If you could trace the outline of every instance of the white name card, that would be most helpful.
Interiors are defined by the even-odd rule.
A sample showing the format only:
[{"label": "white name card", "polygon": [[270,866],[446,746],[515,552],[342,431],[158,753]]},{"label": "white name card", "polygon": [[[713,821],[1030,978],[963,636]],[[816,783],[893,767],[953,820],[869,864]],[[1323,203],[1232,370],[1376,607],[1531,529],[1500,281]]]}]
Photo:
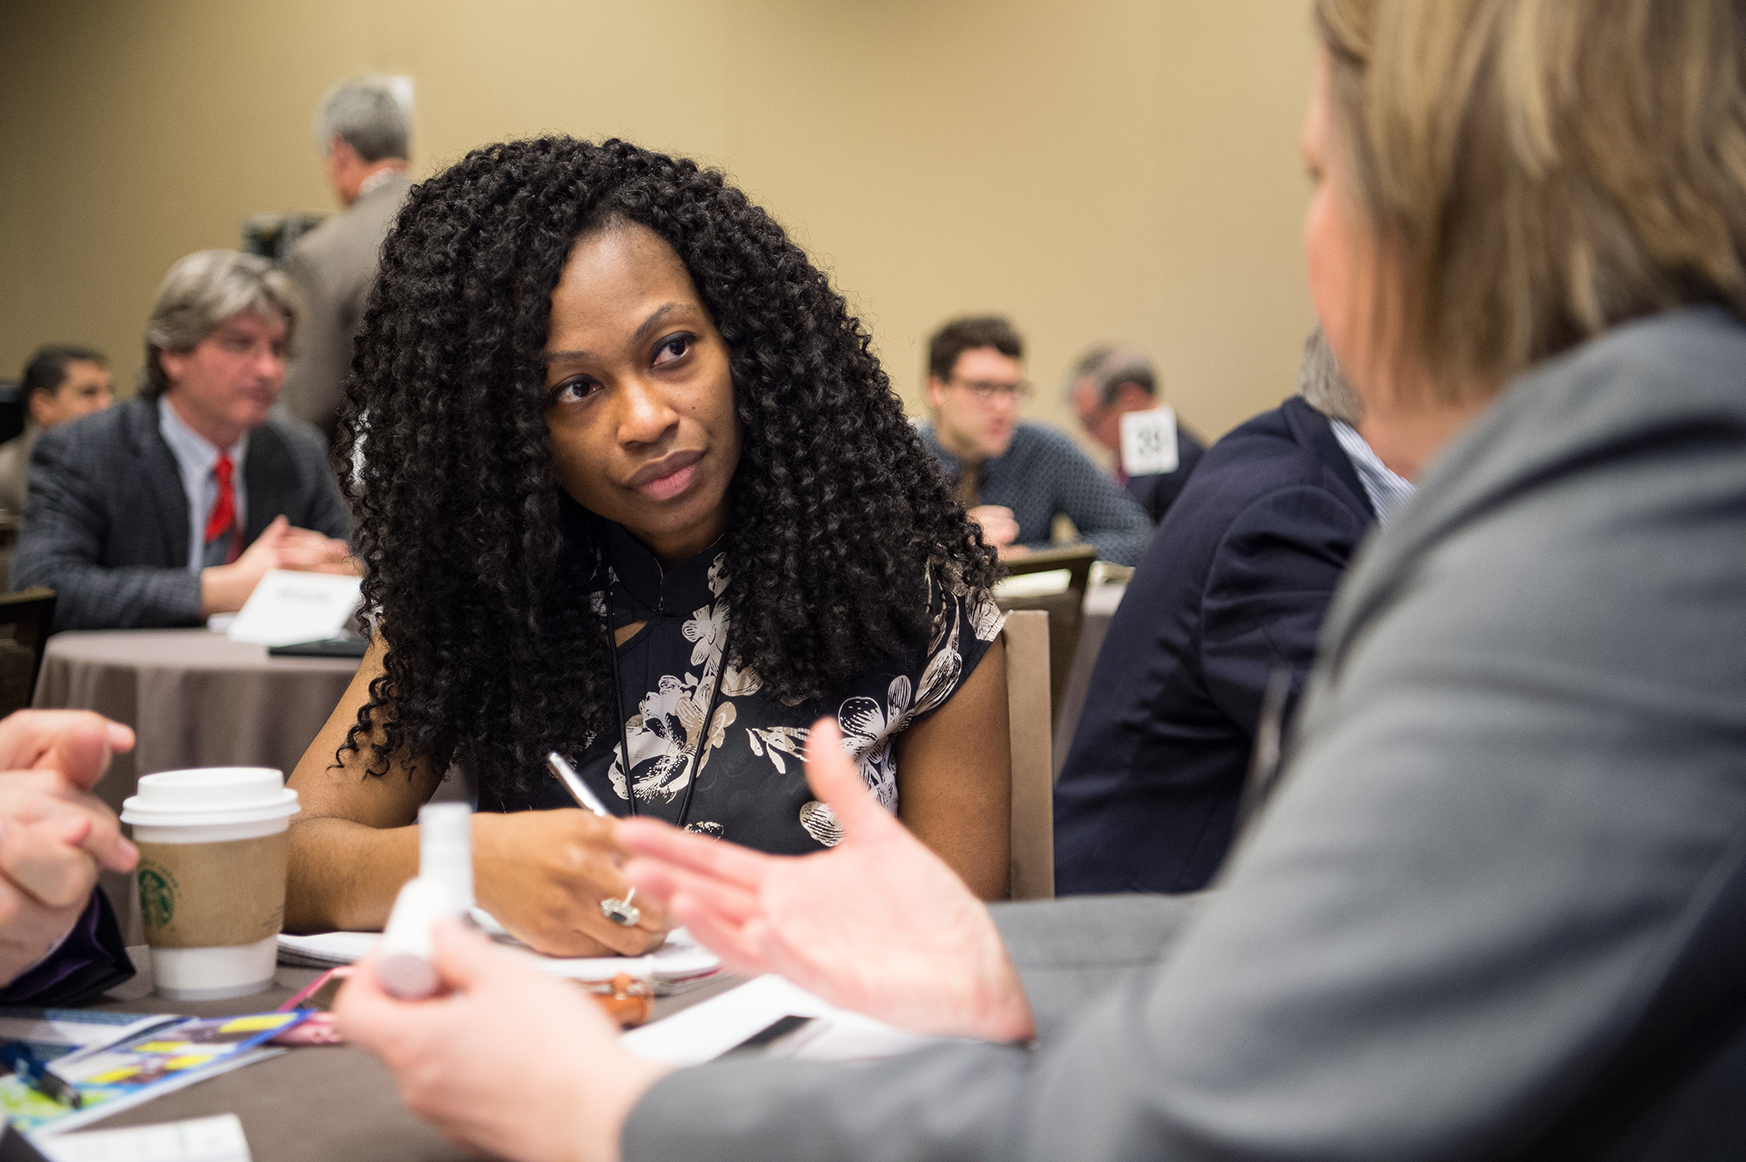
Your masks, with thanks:
[{"label": "white name card", "polygon": [[361,601],[359,577],[296,571],[270,570],[265,574],[228,630],[230,640],[273,646],[330,638],[339,634]]},{"label": "white name card", "polygon": [[234,1113],[207,1118],[124,1129],[87,1132],[37,1139],[35,1146],[51,1162],[250,1162],[252,1156],[240,1121]]},{"label": "white name card", "polygon": [[1176,418],[1172,407],[1165,405],[1153,410],[1130,412],[1120,416],[1121,465],[1129,477],[1173,473],[1179,466]]}]

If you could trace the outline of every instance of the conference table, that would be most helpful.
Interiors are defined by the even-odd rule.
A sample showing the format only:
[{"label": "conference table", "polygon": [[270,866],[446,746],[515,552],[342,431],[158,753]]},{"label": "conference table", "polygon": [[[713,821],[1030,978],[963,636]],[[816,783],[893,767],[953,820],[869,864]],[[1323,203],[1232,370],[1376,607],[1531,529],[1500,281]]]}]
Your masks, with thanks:
[{"label": "conference table", "polygon": [[[338,1158],[377,1162],[453,1162],[476,1157],[450,1145],[402,1104],[391,1075],[375,1056],[353,1045],[291,1047],[280,1057],[230,1071],[98,1121],[89,1128],[99,1130],[148,1125],[232,1113],[241,1119],[254,1162],[329,1162]],[[320,975],[320,969],[280,965],[273,989],[251,997],[209,1002],[168,1001],[153,994],[147,950],[142,946],[128,949],[141,974],[110,991],[94,1008],[138,1013],[175,1013],[204,1018],[275,1010]],[[745,981],[743,977],[726,973],[676,996],[655,998],[653,1020],[658,1020]]]},{"label": "conference table", "polygon": [[[61,632],[49,638],[32,704],[39,708],[90,709],[133,728],[138,738],[132,755],[118,755],[96,792],[118,814],[123,800],[134,793],[139,775],[200,766],[265,766],[290,774],[357,672],[356,658],[271,658],[263,645],[236,642],[205,628]],[[103,883],[130,939],[140,939],[130,877],[104,872]]]}]

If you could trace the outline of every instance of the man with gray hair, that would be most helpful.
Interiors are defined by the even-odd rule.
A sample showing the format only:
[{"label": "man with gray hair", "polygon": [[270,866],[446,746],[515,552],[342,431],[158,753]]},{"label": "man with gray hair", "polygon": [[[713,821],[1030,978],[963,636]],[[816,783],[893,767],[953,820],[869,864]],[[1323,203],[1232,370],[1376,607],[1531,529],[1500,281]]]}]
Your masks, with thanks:
[{"label": "man with gray hair", "polygon": [[[1120,345],[1103,345],[1086,352],[1068,375],[1066,395],[1085,432],[1116,456],[1115,480],[1145,509],[1155,525],[1160,522],[1181,491],[1205,450],[1201,442],[1181,425],[1176,414],[1159,398],[1158,379],[1150,359],[1136,348]],[[1140,420],[1149,421],[1144,427],[1133,427]],[[1124,421],[1131,414],[1136,420]]]},{"label": "man with gray hair", "polygon": [[1143,558],[1111,623],[1055,794],[1056,890],[1061,895],[1135,891],[1182,892],[1203,888],[1221,864],[1232,839],[1239,802],[1260,734],[1267,691],[1277,681],[1275,725],[1291,712],[1312,665],[1323,616],[1346,567],[1368,530],[1411,494],[1412,486],[1382,463],[1365,440],[1361,406],[1317,330],[1309,338],[1299,376],[1299,396],[1240,425],[1207,451]]},{"label": "man with gray hair", "polygon": [[325,97],[315,117],[315,137],[324,155],[328,182],[343,210],[298,240],[287,260],[287,269],[302,291],[306,306],[285,388],[285,406],[291,414],[315,424],[332,442],[345,378],[349,370],[353,338],[373,283],[381,245],[410,186],[406,176],[409,134],[406,113],[385,77],[364,76],[339,83]]},{"label": "man with gray hair", "polygon": [[238,611],[269,568],[349,572],[349,523],[321,437],[306,422],[270,416],[284,380],[286,349],[298,316],[297,291],[288,278],[264,259],[222,249],[191,254],[174,264],[161,285],[146,330],[146,359],[138,397],[43,433],[31,461],[28,515],[13,558],[12,587],[46,585],[58,591],[54,630],[196,625],[212,614]]}]

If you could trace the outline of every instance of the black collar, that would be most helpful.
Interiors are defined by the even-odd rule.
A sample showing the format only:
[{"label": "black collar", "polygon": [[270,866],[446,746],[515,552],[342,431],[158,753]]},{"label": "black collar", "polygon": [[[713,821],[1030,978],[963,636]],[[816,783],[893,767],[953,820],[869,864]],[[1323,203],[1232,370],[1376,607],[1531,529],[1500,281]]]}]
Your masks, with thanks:
[{"label": "black collar", "polygon": [[615,627],[660,616],[690,618],[698,609],[710,606],[717,599],[710,583],[710,572],[723,547],[720,538],[702,551],[665,569],[645,546],[621,526],[613,522],[600,521],[602,553],[615,581],[611,591],[612,621]]}]

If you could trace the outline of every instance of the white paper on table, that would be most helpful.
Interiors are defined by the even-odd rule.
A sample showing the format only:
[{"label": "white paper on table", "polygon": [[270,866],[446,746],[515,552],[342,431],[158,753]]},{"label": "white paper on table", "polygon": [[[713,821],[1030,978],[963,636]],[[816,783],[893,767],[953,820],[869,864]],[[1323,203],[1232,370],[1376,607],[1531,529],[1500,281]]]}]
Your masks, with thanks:
[{"label": "white paper on table", "polygon": [[253,1162],[240,1120],[233,1113],[218,1116],[133,1128],[87,1132],[36,1139],[32,1144],[52,1162]]},{"label": "white paper on table", "polygon": [[1164,405],[1152,410],[1125,413],[1120,418],[1120,457],[1123,470],[1130,476],[1164,474],[1176,471],[1179,465],[1176,416],[1171,406]]},{"label": "white paper on table", "polygon": [[[665,944],[644,956],[568,958],[546,956],[516,944],[502,944],[499,949],[502,954],[525,961],[550,976],[587,982],[605,982],[622,973],[636,978],[662,982],[681,981],[715,972],[722,966],[719,957],[694,941],[682,927],[668,934]],[[381,939],[381,933],[337,932],[305,936],[279,935],[278,948],[285,959],[317,965],[351,964],[367,955]]]},{"label": "white paper on table", "polygon": [[625,1032],[620,1043],[637,1057],[676,1067],[695,1066],[712,1060],[786,1016],[814,1017],[814,1025],[797,1035],[792,1045],[777,1045],[769,1055],[821,1061],[846,1061],[890,1056],[949,1040],[906,1031],[879,1020],[835,1006],[777,975],[763,976],[648,1025]]},{"label": "white paper on table", "polygon": [[230,640],[272,646],[326,639],[338,635],[360,603],[361,580],[355,576],[271,569],[263,576],[228,630]]},{"label": "white paper on table", "polygon": [[1021,600],[1066,593],[1071,586],[1071,570],[1063,568],[1005,577],[997,581],[993,587],[993,594],[997,600]]}]

